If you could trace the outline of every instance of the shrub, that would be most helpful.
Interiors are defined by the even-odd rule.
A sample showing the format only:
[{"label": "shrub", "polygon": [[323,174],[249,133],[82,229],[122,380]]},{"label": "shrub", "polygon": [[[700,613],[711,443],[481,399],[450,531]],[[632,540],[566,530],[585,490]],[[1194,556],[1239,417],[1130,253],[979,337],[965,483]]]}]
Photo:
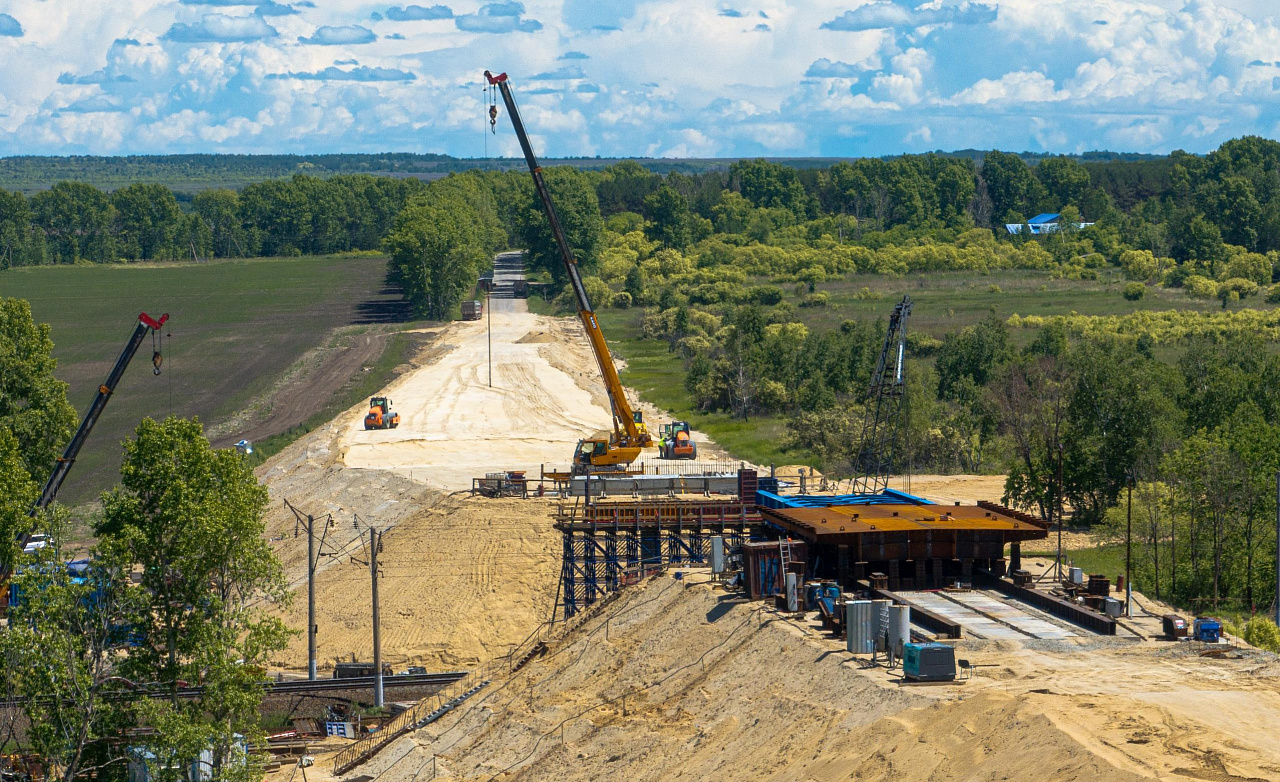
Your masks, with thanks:
[{"label": "shrub", "polygon": [[1218,297],[1222,298],[1230,293],[1235,293],[1238,298],[1242,299],[1257,293],[1259,287],[1251,280],[1237,277],[1228,279],[1218,284]]},{"label": "shrub", "polygon": [[1277,284],[1270,287],[1265,299],[1267,303],[1280,303],[1280,284]]},{"label": "shrub", "polygon": [[1141,282],[1132,282],[1125,285],[1123,291],[1123,295],[1126,300],[1133,301],[1139,301],[1145,296],[1146,290],[1146,285]]},{"label": "shrub", "polygon": [[611,307],[619,309],[627,309],[631,307],[632,303],[632,297],[630,293],[623,291],[614,295],[611,302]]},{"label": "shrub", "polygon": [[769,306],[776,305],[783,300],[784,292],[779,288],[775,286],[755,286],[748,290],[747,295],[747,299],[752,302],[757,304]]},{"label": "shrub", "polygon": [[804,307],[824,307],[828,305],[829,301],[829,296],[827,292],[823,291],[806,295],[801,301],[799,306]]},{"label": "shrub", "polygon": [[994,294],[999,294],[1003,292],[1000,286],[995,284],[988,285],[988,292]]},{"label": "shrub", "polygon": [[1242,636],[1246,642],[1258,648],[1273,652],[1280,653],[1280,628],[1268,618],[1259,616],[1251,619],[1244,625]]},{"label": "shrub", "polygon": [[883,294],[873,291],[869,287],[863,286],[854,296],[854,298],[860,300],[877,300],[882,298]]},{"label": "shrub", "polygon": [[1206,277],[1192,274],[1186,277],[1182,283],[1189,297],[1199,299],[1209,299],[1216,298],[1218,293],[1218,287],[1216,283]]}]

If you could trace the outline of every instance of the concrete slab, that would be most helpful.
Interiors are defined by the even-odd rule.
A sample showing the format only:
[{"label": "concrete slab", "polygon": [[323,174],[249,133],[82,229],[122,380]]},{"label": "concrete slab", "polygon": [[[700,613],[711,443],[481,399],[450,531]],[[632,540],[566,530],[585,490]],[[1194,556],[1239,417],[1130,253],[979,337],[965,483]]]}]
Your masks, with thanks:
[{"label": "concrete slab", "polygon": [[1033,636],[1001,624],[967,607],[946,599],[937,593],[917,591],[904,591],[897,594],[914,604],[961,624],[965,632],[980,638],[998,640],[1024,640]]}]

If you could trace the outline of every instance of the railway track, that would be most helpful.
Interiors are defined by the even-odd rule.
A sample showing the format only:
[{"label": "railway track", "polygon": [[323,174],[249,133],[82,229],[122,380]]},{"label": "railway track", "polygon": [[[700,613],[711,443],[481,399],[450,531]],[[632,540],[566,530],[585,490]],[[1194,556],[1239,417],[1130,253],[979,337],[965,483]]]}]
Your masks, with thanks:
[{"label": "railway track", "polygon": [[[267,681],[263,683],[266,687],[266,695],[316,694],[325,692],[370,689],[374,688],[375,676],[332,679]],[[431,685],[448,685],[461,679],[467,674],[463,671],[407,675],[383,676],[384,689]],[[147,685],[131,690],[119,690],[103,693],[103,699],[121,701],[148,698],[157,699],[171,697],[171,692],[160,685]],[[184,699],[199,699],[204,693],[204,686],[179,688],[178,697]],[[0,707],[21,705],[22,701],[18,699],[0,700]]]}]

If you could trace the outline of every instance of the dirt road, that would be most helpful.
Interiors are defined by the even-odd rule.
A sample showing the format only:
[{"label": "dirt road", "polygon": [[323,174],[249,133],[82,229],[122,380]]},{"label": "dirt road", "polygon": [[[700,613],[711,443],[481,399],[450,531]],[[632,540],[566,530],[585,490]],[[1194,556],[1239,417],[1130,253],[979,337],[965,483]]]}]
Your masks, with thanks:
[{"label": "dirt road", "polygon": [[340,441],[340,458],[348,468],[392,470],[446,492],[470,488],[472,478],[500,469],[522,469],[536,476],[540,464],[566,464],[580,437],[610,426],[611,418],[602,401],[584,387],[594,379],[585,373],[594,370],[592,362],[582,356],[585,351],[577,322],[528,314],[522,300],[493,301],[492,323],[492,389],[489,385],[488,350],[490,346],[487,320],[454,323],[443,335],[437,360],[404,376],[386,390],[402,419],[399,428],[387,431],[365,431],[359,418],[350,419]]}]

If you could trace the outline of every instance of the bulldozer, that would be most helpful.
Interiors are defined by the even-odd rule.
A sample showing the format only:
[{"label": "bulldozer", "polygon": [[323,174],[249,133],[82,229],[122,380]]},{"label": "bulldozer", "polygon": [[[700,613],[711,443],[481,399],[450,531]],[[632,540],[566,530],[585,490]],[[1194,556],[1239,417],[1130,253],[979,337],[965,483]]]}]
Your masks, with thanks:
[{"label": "bulldozer", "polygon": [[696,459],[697,453],[696,443],[692,439],[691,427],[687,421],[674,421],[661,427],[661,436],[659,448],[660,459]]},{"label": "bulldozer", "polygon": [[386,397],[372,397],[370,403],[370,409],[364,419],[364,426],[365,430],[378,429],[392,429],[397,427],[400,421],[399,413],[393,412],[391,400]]}]

